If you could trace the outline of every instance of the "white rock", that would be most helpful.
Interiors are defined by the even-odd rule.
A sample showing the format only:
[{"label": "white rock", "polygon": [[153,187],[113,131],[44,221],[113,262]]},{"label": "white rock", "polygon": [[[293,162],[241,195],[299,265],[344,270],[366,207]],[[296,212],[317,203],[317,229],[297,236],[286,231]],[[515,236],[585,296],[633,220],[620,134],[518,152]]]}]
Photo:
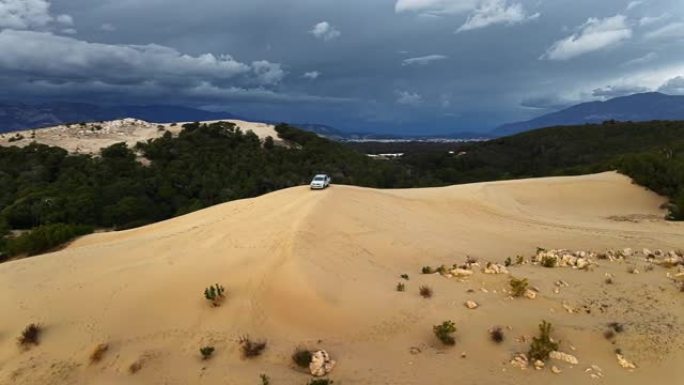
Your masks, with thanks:
[{"label": "white rock", "polygon": [[620,366],[626,369],[635,369],[636,367],[637,366],[633,363],[625,359],[624,356],[618,353],[619,354],[616,354],[617,359]]},{"label": "white rock", "polygon": [[312,375],[317,377],[324,376],[331,372],[335,366],[336,362],[329,357],[328,353],[324,350],[320,350],[313,353],[309,367],[310,371]]},{"label": "white rock", "polygon": [[625,248],[622,250],[622,254],[627,257],[628,257],[633,255],[633,250],[630,248]]},{"label": "white rock", "polygon": [[552,372],[556,374],[560,374],[562,371],[557,367],[556,366],[552,366],[551,369]]},{"label": "white rock", "polygon": [[537,293],[535,291],[527,289],[525,293],[524,294],[525,297],[529,299],[535,299],[537,295]]},{"label": "white rock", "polygon": [[474,271],[470,270],[458,268],[457,268],[450,271],[450,273],[455,277],[468,277],[472,275]]},{"label": "white rock", "polygon": [[524,353],[517,353],[514,357],[510,362],[511,365],[518,368],[523,370],[528,368],[529,365],[529,361],[527,357]]},{"label": "white rock", "polygon": [[553,351],[549,354],[549,358],[562,361],[568,363],[572,365],[578,365],[578,360],[575,356],[565,353],[557,351]]},{"label": "white rock", "polygon": [[465,302],[465,306],[469,309],[475,309],[479,307],[479,304],[474,301],[470,300],[469,300]]},{"label": "white rock", "polygon": [[544,368],[545,365],[543,361],[539,360],[537,360],[534,362],[534,366],[536,370],[540,370]]}]

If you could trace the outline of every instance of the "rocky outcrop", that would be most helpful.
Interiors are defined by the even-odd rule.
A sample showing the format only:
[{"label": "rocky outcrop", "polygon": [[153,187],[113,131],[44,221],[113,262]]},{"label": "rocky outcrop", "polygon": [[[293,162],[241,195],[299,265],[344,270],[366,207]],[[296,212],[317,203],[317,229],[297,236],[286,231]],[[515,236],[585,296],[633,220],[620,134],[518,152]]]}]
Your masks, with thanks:
[{"label": "rocky outcrop", "polygon": [[500,264],[496,263],[493,263],[489,262],[482,270],[484,274],[509,274],[509,272],[506,268],[506,267]]}]

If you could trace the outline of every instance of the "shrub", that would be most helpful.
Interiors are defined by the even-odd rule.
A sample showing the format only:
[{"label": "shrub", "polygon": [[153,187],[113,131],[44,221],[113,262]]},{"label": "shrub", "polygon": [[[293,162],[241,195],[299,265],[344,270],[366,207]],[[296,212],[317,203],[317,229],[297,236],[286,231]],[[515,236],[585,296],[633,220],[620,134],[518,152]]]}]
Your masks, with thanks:
[{"label": "shrub", "polygon": [[141,370],[143,366],[143,362],[142,359],[138,359],[140,360],[137,360],[130,365],[128,369],[129,371],[129,373],[134,374]]},{"label": "shrub", "polygon": [[606,277],[604,281],[606,285],[607,284],[613,284],[613,280],[612,277]]},{"label": "shrub", "polygon": [[605,336],[603,337],[609,340],[612,340],[615,336],[615,332],[612,330],[605,330],[603,335]]},{"label": "shrub", "polygon": [[220,306],[221,301],[226,297],[224,296],[225,288],[218,284],[209,287],[205,289],[204,294],[205,298],[210,301],[214,307]]},{"label": "shrub", "polygon": [[495,327],[491,329],[490,329],[489,333],[490,335],[490,339],[494,342],[498,344],[502,342],[505,338],[504,333],[501,327]]},{"label": "shrub", "polygon": [[606,325],[616,333],[622,333],[624,330],[624,325],[621,324],[617,322],[611,322]]},{"label": "shrub", "polygon": [[550,268],[556,267],[557,263],[557,259],[556,257],[548,256],[544,256],[543,258],[542,256],[541,264],[543,267]]},{"label": "shrub", "polygon": [[422,274],[430,274],[434,273],[434,271],[432,267],[428,266],[424,266],[422,269]]},{"label": "shrub", "polygon": [[511,289],[511,294],[515,297],[520,297],[524,295],[526,293],[528,285],[528,281],[526,278],[520,279],[519,279],[512,277],[509,282]]},{"label": "shrub", "polygon": [[239,339],[239,343],[241,347],[242,353],[244,358],[251,358],[256,357],[262,354],[265,349],[267,345],[267,341],[252,341],[248,336],[244,336]]},{"label": "shrub", "polygon": [[407,274],[402,274],[400,277],[405,280],[409,280],[409,275]]},{"label": "shrub", "polygon": [[433,332],[438,339],[445,345],[455,345],[455,340],[452,335],[456,330],[455,324],[451,321],[445,321],[441,324],[433,326]]},{"label": "shrub", "polygon": [[524,257],[522,255],[518,255],[516,258],[516,264],[520,265],[524,263]]},{"label": "shrub", "polygon": [[307,385],[330,385],[334,384],[334,381],[327,379],[313,379],[309,381]]},{"label": "shrub", "polygon": [[559,344],[551,339],[550,334],[552,327],[550,323],[544,321],[539,325],[540,335],[537,337],[533,337],[528,356],[531,360],[539,360],[543,361],[547,359],[552,351],[557,351]]},{"label": "shrub", "polygon": [[109,349],[109,345],[105,343],[100,343],[102,344],[97,345],[91,353],[89,358],[91,363],[96,363],[101,361],[104,355],[108,350]]},{"label": "shrub", "polygon": [[446,266],[442,264],[437,268],[436,272],[443,275],[446,274],[447,274],[448,270]]},{"label": "shrub", "polygon": [[424,298],[431,298],[433,294],[433,290],[428,286],[427,286],[424,285],[419,287],[419,294]]},{"label": "shrub", "polygon": [[270,383],[270,378],[265,374],[261,374],[260,377],[262,385],[269,385]]},{"label": "shrub", "polygon": [[511,257],[507,257],[504,263],[505,266],[508,267],[512,265],[512,261]]},{"label": "shrub", "polygon": [[202,356],[203,359],[206,360],[210,358],[213,354],[215,350],[216,349],[212,346],[206,346],[200,348],[200,352]]},{"label": "shrub", "polygon": [[404,292],[405,290],[405,284],[400,282],[396,286],[396,290],[399,292]]},{"label": "shrub", "polygon": [[18,339],[18,343],[23,346],[34,345],[39,345],[39,341],[40,335],[42,331],[42,327],[38,324],[32,323],[27,325]]},{"label": "shrub", "polygon": [[42,253],[48,251],[64,244],[80,236],[88,234],[92,232],[93,228],[89,226],[85,226],[62,224],[51,224],[37,227],[15,238],[9,238],[6,245],[8,253],[12,256],[26,254],[30,256]]},{"label": "shrub", "polygon": [[304,368],[308,368],[311,362],[312,358],[312,354],[309,350],[302,348],[297,348],[293,354],[292,357],[293,362],[299,367]]}]

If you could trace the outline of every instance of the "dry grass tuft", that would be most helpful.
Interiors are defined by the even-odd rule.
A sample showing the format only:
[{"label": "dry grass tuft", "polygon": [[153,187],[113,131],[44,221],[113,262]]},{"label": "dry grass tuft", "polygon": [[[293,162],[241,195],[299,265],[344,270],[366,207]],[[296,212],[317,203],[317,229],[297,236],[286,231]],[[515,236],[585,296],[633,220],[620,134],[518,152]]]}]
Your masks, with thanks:
[{"label": "dry grass tuft", "polygon": [[94,348],[89,357],[91,365],[100,362],[105,354],[108,350],[109,349],[109,345],[105,343],[101,343]]},{"label": "dry grass tuft", "polygon": [[39,341],[42,330],[42,326],[38,324],[32,323],[26,326],[18,340],[19,345],[27,347],[30,345],[39,345],[40,341]]},{"label": "dry grass tuft", "polygon": [[431,298],[433,295],[433,289],[428,286],[424,285],[419,287],[419,294],[424,298]]},{"label": "dry grass tuft", "polygon": [[242,353],[244,358],[253,358],[261,355],[267,346],[267,342],[264,340],[255,341],[251,340],[249,336],[244,336],[239,339],[239,343],[241,347]]}]

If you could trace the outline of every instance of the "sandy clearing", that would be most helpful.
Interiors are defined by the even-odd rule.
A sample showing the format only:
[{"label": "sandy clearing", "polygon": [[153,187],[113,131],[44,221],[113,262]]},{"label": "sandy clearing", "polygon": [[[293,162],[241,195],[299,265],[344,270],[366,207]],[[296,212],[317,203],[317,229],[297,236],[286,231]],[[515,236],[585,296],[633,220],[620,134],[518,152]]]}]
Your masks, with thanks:
[{"label": "sandy clearing", "polygon": [[[139,229],[86,236],[60,252],[0,265],[0,383],[34,384],[57,383],[82,384],[255,384],[260,373],[267,373],[275,384],[305,384],[308,377],[292,368],[288,357],[297,345],[327,348],[340,363],[331,377],[344,384],[452,384],[456,381],[481,384],[578,384],[592,381],[584,369],[597,364],[602,370],[604,384],[676,383],[684,378],[683,297],[660,268],[637,275],[627,274],[627,266],[634,263],[643,271],[647,263],[637,257],[625,263],[603,261],[591,272],[528,265],[511,267],[513,275],[528,278],[541,292],[536,300],[511,299],[501,291],[507,287],[508,277],[477,274],[464,281],[418,273],[423,265],[462,263],[467,255],[500,262],[509,256],[534,254],[536,247],[600,250],[625,247],[674,249],[684,247],[684,224],[661,221],[663,198],[632,184],[629,179],[613,172],[579,177],[548,178],[425,189],[378,190],[336,185],[327,190],[311,192],[305,186],[282,190],[261,197],[228,203]],[[553,322],[562,350],[579,356],[580,366],[555,363],[564,373],[516,369],[507,364],[514,352],[528,350],[519,337],[533,335],[542,318]],[[263,356],[247,362],[240,357],[235,339],[245,334],[269,339],[269,348]],[[14,339],[29,321],[46,325],[42,345],[21,353]],[[451,318],[458,328],[456,347],[443,349],[431,333],[432,325]],[[202,296],[203,288],[218,281],[229,291],[225,305],[211,309]],[[88,367],[87,357],[94,345],[107,341],[112,347],[100,364]],[[623,322],[627,328],[614,345],[602,337],[606,322]],[[618,347],[640,367],[631,373],[619,367],[612,351]],[[488,341],[487,330],[494,325],[507,326],[505,343],[496,346]],[[198,348],[206,343],[216,346],[215,358],[205,363],[199,359]],[[432,286],[436,296],[428,301],[416,295],[419,285]],[[393,290],[402,272],[410,275],[405,294]],[[144,356],[143,370],[134,375],[127,374],[128,365]],[[646,219],[636,223],[609,218],[635,215]],[[565,280],[571,285],[554,294],[554,281]],[[467,300],[478,301],[480,308],[468,311],[462,304]],[[583,309],[578,314],[567,314],[562,304]],[[604,273],[615,274],[614,285],[604,284]],[[410,354],[409,348],[418,347],[422,353]]]},{"label": "sandy clearing", "polygon": [[[131,147],[137,143],[161,137],[167,130],[176,136],[182,129],[182,125],[189,122],[169,123],[152,123],[137,119],[128,118],[112,121],[65,125],[0,134],[0,146],[17,146],[22,147],[34,142],[63,148],[72,153],[93,154],[99,153],[101,149],[122,142]],[[263,140],[270,135],[277,143],[282,141],[275,130],[275,126],[263,123],[227,119],[223,120],[202,122],[207,124],[221,121],[232,122],[244,132],[251,131]],[[11,141],[17,134],[24,138],[20,140]]]}]

